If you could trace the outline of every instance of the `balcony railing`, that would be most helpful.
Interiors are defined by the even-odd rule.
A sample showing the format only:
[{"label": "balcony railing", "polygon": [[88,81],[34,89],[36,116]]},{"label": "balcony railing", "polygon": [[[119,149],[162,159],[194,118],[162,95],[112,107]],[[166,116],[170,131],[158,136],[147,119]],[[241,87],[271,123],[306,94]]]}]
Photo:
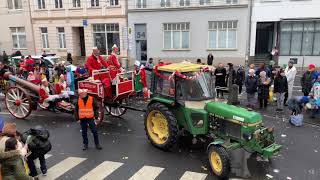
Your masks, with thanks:
[{"label": "balcony railing", "polygon": [[170,8],[179,8],[198,7],[202,7],[219,6],[244,5],[248,4],[248,0],[129,0],[128,7],[128,9],[149,9]]}]

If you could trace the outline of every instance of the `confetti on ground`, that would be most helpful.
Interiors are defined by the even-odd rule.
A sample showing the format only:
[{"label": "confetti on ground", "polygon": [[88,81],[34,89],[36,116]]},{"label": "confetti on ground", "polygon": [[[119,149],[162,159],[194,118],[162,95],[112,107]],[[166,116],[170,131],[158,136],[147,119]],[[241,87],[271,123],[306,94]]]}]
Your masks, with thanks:
[{"label": "confetti on ground", "polygon": [[206,171],[208,170],[205,166],[201,166],[202,169]]},{"label": "confetti on ground", "polygon": [[287,135],[285,134],[281,134],[281,137],[287,137]]},{"label": "confetti on ground", "polygon": [[128,128],[128,132],[131,132],[133,130],[129,129]]},{"label": "confetti on ground", "polygon": [[65,126],[69,128],[71,126],[68,124]]},{"label": "confetti on ground", "polygon": [[274,169],[273,172],[275,173],[279,173],[281,171],[277,169]]},{"label": "confetti on ground", "polygon": [[318,151],[319,150],[315,150],[313,151],[317,153]]},{"label": "confetti on ground", "polygon": [[103,135],[104,135],[108,134],[104,132]]},{"label": "confetti on ground", "polygon": [[128,159],[127,155],[126,157],[122,157],[122,159]]},{"label": "confetti on ground", "polygon": [[287,180],[292,180],[292,178],[291,177],[287,177],[286,176]]},{"label": "confetti on ground", "polygon": [[273,179],[273,176],[269,174],[266,174],[267,177],[271,179],[272,177]]}]

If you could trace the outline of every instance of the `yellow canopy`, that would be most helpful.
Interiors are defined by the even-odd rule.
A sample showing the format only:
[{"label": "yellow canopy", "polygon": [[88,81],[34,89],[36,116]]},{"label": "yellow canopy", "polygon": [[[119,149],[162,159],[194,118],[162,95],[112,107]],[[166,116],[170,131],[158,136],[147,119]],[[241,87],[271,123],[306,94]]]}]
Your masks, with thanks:
[{"label": "yellow canopy", "polygon": [[178,71],[183,73],[184,72],[198,72],[202,68],[209,67],[206,65],[196,64],[188,62],[182,62],[180,63],[175,63],[163,66],[161,66],[157,69],[160,71],[170,72],[174,72]]}]

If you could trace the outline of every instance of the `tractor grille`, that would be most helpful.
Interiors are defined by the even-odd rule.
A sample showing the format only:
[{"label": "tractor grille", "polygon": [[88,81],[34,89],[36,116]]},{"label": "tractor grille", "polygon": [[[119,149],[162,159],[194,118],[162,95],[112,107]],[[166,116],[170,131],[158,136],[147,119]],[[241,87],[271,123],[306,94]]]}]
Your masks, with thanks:
[{"label": "tractor grille", "polygon": [[218,119],[217,122],[218,120],[219,127],[218,129],[220,132],[233,137],[237,138],[241,138],[241,125],[228,121],[229,120]]}]

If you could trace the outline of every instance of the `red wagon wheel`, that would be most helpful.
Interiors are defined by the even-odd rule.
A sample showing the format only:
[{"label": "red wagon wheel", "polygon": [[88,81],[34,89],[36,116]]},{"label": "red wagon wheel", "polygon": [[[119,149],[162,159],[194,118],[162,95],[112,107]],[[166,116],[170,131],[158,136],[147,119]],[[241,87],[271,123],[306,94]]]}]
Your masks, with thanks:
[{"label": "red wagon wheel", "polygon": [[[120,117],[126,113],[127,109],[127,108],[115,106],[105,106],[105,108],[108,114],[110,114],[112,116],[116,117]],[[126,100],[121,100],[115,103],[118,103],[120,105],[124,103],[122,102]]]},{"label": "red wagon wheel", "polygon": [[6,107],[11,114],[15,117],[19,119],[24,119],[29,116],[32,110],[31,101],[31,97],[28,95],[27,95],[26,91],[19,87],[12,87],[8,89],[5,96],[5,101]]}]

